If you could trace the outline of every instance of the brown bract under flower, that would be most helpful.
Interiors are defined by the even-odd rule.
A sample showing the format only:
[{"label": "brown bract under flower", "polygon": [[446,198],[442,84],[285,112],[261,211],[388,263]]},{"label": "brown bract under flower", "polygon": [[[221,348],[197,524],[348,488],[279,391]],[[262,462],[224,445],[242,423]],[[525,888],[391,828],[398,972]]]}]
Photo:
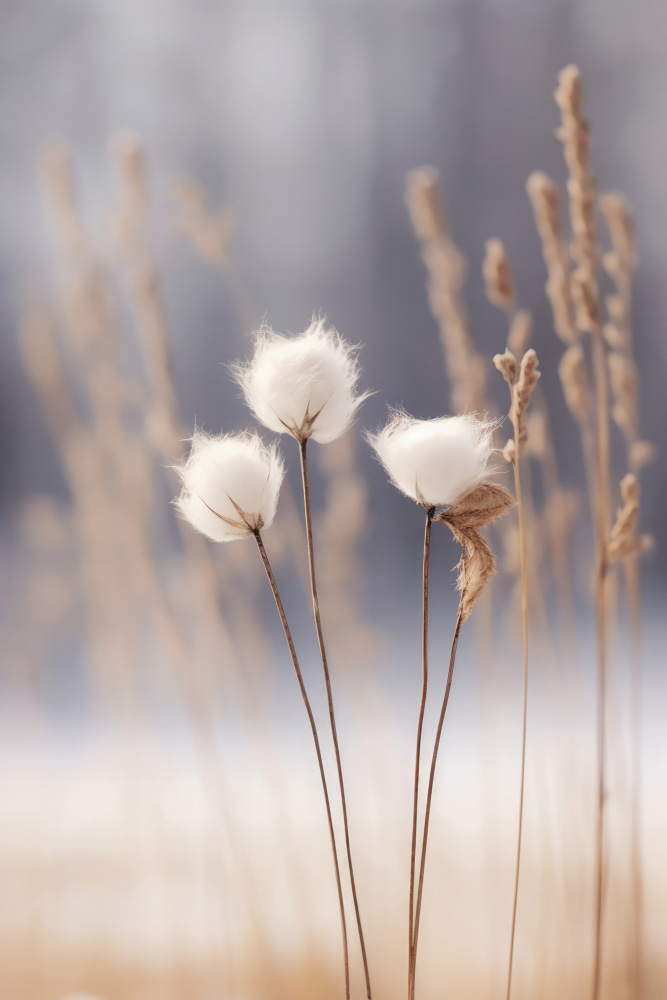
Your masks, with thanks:
[{"label": "brown bract under flower", "polygon": [[463,622],[470,616],[475,601],[482,591],[487,580],[495,571],[495,557],[479,529],[499,518],[516,503],[515,499],[511,492],[504,487],[487,481],[465,494],[454,504],[434,518],[447,524],[462,548],[457,586],[461,593],[459,613]]}]

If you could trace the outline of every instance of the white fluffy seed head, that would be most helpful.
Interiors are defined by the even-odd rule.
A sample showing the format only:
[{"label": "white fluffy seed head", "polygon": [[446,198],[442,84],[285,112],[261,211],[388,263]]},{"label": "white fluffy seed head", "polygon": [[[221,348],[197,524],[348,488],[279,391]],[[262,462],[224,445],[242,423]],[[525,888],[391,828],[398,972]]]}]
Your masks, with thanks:
[{"label": "white fluffy seed head", "polygon": [[368,394],[354,395],[360,370],[354,348],[340,337],[333,328],[326,329],[324,319],[318,319],[300,336],[285,337],[264,326],[257,334],[253,358],[249,363],[236,365],[233,370],[250,408],[259,421],[273,431],[292,434],[300,442],[310,437],[321,443],[331,442],[351,426],[357,410]]},{"label": "white fluffy seed head", "polygon": [[184,485],[175,505],[181,516],[195,528],[214,541],[225,542],[247,537],[255,531],[269,526],[275,515],[279,492],[284,473],[283,463],[275,446],[266,447],[255,432],[214,436],[196,430],[192,440],[191,452],[185,464],[176,468]]},{"label": "white fluffy seed head", "polygon": [[495,423],[470,415],[450,416],[426,420],[415,419],[402,411],[396,411],[385,426],[376,435],[366,435],[394,485],[405,494],[426,507],[436,507],[454,504],[457,499],[491,475],[490,460],[493,449],[492,437]]}]

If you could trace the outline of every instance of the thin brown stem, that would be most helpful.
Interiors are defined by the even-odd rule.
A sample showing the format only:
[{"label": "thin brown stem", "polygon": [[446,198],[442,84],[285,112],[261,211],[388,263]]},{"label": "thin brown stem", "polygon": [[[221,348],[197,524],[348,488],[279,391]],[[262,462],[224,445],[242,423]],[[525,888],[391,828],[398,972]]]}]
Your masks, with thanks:
[{"label": "thin brown stem", "polygon": [[514,459],[514,477],[519,519],[519,548],[520,560],[523,661],[524,686],[523,693],[522,747],[519,814],[514,889],[506,998],[510,1000],[511,993],[514,951],[521,859],[523,820],[525,776],[527,720],[528,686],[528,590],[525,523],[521,489],[520,466],[520,436],[517,424],[514,431],[515,454]]},{"label": "thin brown stem", "polygon": [[372,1000],[369,972],[364,938],[356,888],[352,859],[344,782],[337,732],[332,691],[319,608],[314,559],[314,552],[311,509],[307,459],[307,437],[300,442],[301,464],[310,579],[315,625],[325,680],[331,730],[337,766],[349,873],[363,964],[367,995],[368,1000]]},{"label": "thin brown stem", "polygon": [[418,798],[422,733],[428,685],[428,626],[430,545],[432,522],[435,507],[427,509],[424,539],[423,560],[423,609],[422,654],[423,676],[421,701],[417,731],[413,805],[411,855],[409,893],[409,948],[408,989],[410,992],[414,928],[414,894],[418,809]]},{"label": "thin brown stem", "polygon": [[599,1000],[601,987],[604,880],[604,818],[606,769],[605,764],[607,680],[607,595],[608,561],[607,549],[610,531],[609,467],[610,457],[609,390],[606,352],[602,332],[598,326],[592,333],[593,368],[597,411],[597,485],[596,506],[597,538],[596,613],[598,640],[598,692],[597,749],[598,768],[595,897],[595,949],[592,1000]]},{"label": "thin brown stem", "polygon": [[267,577],[271,588],[281,622],[312,732],[324,796],[333,857],[340,911],[344,957],[346,1000],[350,999],[349,962],[346,924],[343,895],[335,836],[328,791],[320,745],[315,720],[307,694],[291,634],[277,586],[260,533],[257,529],[254,534]]},{"label": "thin brown stem", "polygon": [[434,782],[439,746],[450,693],[459,637],[463,620],[462,608],[465,595],[463,590],[461,597],[452,646],[446,687],[437,729],[428,783],[420,863],[420,867],[414,925],[414,938],[413,943],[410,982],[410,1000],[414,1000],[415,992],[417,952],[423,890],[426,856]]},{"label": "thin brown stem", "polygon": [[624,561],[632,645],[631,709],[632,713],[631,746],[632,790],[631,846],[633,917],[632,963],[633,967],[634,995],[639,1000],[643,997],[643,871],[641,851],[641,775],[642,689],[641,623],[641,594],[638,559],[637,555],[631,555]]}]

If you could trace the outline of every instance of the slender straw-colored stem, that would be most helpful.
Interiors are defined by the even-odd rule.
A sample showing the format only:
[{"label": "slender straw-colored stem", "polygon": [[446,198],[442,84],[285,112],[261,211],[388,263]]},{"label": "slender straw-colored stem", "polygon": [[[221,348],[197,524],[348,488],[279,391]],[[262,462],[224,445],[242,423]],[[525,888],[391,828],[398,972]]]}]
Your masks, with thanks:
[{"label": "slender straw-colored stem", "polygon": [[336,843],[327,785],[317,729],[314,717],[305,687],[291,634],[277,586],[259,531],[254,531],[255,537],[260,554],[273,595],[281,622],[312,732],[318,763],[325,802],[333,856],[340,911],[344,957],[346,1000],[350,999],[349,962],[346,923],[342,888]]},{"label": "slender straw-colored stem", "polygon": [[596,493],[597,535],[596,614],[598,638],[598,663],[597,692],[598,701],[597,744],[598,776],[597,801],[595,913],[595,950],[592,994],[593,1000],[599,1000],[601,984],[604,880],[604,842],[605,838],[604,819],[606,769],[605,764],[607,679],[607,594],[608,560],[607,548],[610,531],[609,467],[610,459],[609,390],[606,352],[602,332],[599,326],[592,333],[592,347],[595,391],[597,410],[597,487]]},{"label": "slender straw-colored stem", "polygon": [[351,850],[344,782],[338,740],[331,684],[325,647],[318,600],[314,559],[314,552],[311,509],[307,459],[307,437],[300,442],[301,463],[310,578],[315,625],[325,680],[332,737],[333,741],[339,782],[346,848],[350,880],[361,950],[368,1000],[372,1000],[370,980],[365,944],[355,882]]},{"label": "slender straw-colored stem", "polygon": [[641,765],[642,699],[641,613],[641,599],[638,557],[632,554],[624,562],[629,610],[632,645],[631,709],[632,717],[631,755],[632,781],[631,860],[632,871],[633,927],[632,957],[634,988],[634,996],[639,1000],[643,997],[643,871],[641,851],[641,785],[642,769]]},{"label": "slender straw-colored stem", "polygon": [[415,914],[410,983],[410,1000],[414,1000],[415,992],[417,953],[425,868],[427,846],[434,780],[440,741],[451,688],[457,648],[461,628],[463,621],[462,608],[465,592],[462,592],[452,646],[446,687],[437,729],[428,783],[421,853],[419,879]]},{"label": "slender straw-colored stem", "polygon": [[417,732],[413,805],[410,876],[409,891],[409,946],[408,991],[410,991],[414,926],[414,894],[418,809],[418,798],[422,733],[428,685],[428,627],[430,541],[433,515],[436,508],[432,507],[427,510],[424,539],[423,560],[423,610],[422,655],[423,675],[422,692]]},{"label": "slender straw-colored stem", "polygon": [[[643,943],[644,929],[643,918],[644,896],[642,851],[641,845],[642,809],[642,751],[641,747],[642,725],[642,642],[641,583],[638,555],[632,555],[624,560],[624,571],[629,612],[632,653],[631,662],[631,813],[631,848],[633,919],[632,959],[634,986],[634,996],[639,1000],[644,997],[643,966]],[[631,275],[626,275],[619,288],[624,305],[624,329],[628,357],[633,357],[633,326],[631,319],[633,309],[632,280]],[[631,443],[628,447],[628,470],[639,474],[639,469],[634,467]]]},{"label": "slender straw-colored stem", "polygon": [[523,697],[522,746],[519,813],[513,903],[506,998],[510,1000],[512,979],[515,935],[519,887],[522,841],[524,798],[526,751],[528,684],[528,591],[526,545],[524,511],[522,500],[520,470],[520,437],[518,424],[514,431],[515,454],[514,459],[514,477],[519,519],[519,542],[521,585],[521,597],[524,687]]}]

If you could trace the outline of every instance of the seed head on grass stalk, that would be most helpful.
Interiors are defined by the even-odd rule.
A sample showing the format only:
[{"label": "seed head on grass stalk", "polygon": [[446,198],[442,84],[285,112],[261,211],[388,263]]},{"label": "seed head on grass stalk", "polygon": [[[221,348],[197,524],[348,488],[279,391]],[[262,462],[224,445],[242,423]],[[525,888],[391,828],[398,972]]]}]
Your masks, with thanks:
[{"label": "seed head on grass stalk", "polygon": [[604,338],[599,289],[599,273],[602,255],[597,232],[597,189],[591,163],[591,130],[583,112],[583,94],[580,70],[569,64],[559,75],[555,98],[560,110],[561,124],[557,134],[562,143],[568,174],[567,188],[572,236],[571,253],[577,266],[570,278],[574,302],[575,321],[579,332],[590,334],[594,392],[595,434],[594,444],[595,464],[594,498],[596,547],[597,692],[598,696],[597,745],[598,766],[597,797],[594,950],[592,988],[592,1000],[599,1000],[602,993],[604,897],[606,834],[605,825],[607,728],[609,564],[608,549],[611,527],[610,463],[611,459],[609,380],[606,343]]},{"label": "seed head on grass stalk", "polygon": [[366,985],[367,998],[371,1000],[371,985],[353,865],[344,781],[338,739],[332,689],[321,619],[317,589],[308,468],[307,445],[310,438],[320,443],[330,443],[342,435],[352,424],[358,409],[369,393],[357,395],[356,386],[360,372],[356,349],[331,328],[326,328],[324,318],[317,318],[300,336],[286,337],[265,326],[256,333],[254,356],[248,364],[236,364],[233,370],[248,405],[258,420],[271,430],[291,435],[299,445],[300,453],[310,579],[314,620],[326,686],[330,724],[337,768],[349,873]]},{"label": "seed head on grass stalk", "polygon": [[254,536],[276,605],[311,728],[324,796],[334,864],[342,928],[346,993],[347,1000],[350,996],[347,936],[342,888],[330,802],[317,729],[282,603],[261,535],[262,529],[270,525],[275,516],[284,467],[275,445],[266,447],[256,433],[233,434],[214,436],[195,431],[190,456],[178,470],[184,487],[175,505],[181,516],[195,528],[214,541],[227,542]]},{"label": "seed head on grass stalk", "polygon": [[490,301],[499,308],[511,313],[516,308],[513,272],[502,241],[495,239],[488,239],[485,245],[485,254],[482,266],[486,294]]},{"label": "seed head on grass stalk", "polygon": [[[386,426],[376,434],[366,435],[394,485],[426,510],[423,564],[422,691],[417,731],[413,801],[409,894],[408,996],[414,998],[418,936],[433,785],[440,738],[450,691],[459,633],[494,566],[494,557],[478,528],[498,517],[513,504],[514,499],[508,491],[491,481],[492,439],[495,423],[468,414],[419,421],[402,411],[395,411]],[[415,901],[415,877],[417,858],[417,835],[422,732],[428,686],[428,627],[430,540],[433,519],[446,522],[463,548],[458,583],[461,594],[447,682],[432,759],[425,811],[417,895]],[[437,507],[448,508],[436,515]]]},{"label": "seed head on grass stalk", "polygon": [[610,560],[614,561],[633,556],[641,555],[651,550],[654,541],[650,535],[637,535],[636,530],[640,512],[640,494],[637,476],[633,473],[628,473],[621,482],[620,489],[624,504],[618,511],[616,521],[612,528],[608,548],[608,555]]}]

